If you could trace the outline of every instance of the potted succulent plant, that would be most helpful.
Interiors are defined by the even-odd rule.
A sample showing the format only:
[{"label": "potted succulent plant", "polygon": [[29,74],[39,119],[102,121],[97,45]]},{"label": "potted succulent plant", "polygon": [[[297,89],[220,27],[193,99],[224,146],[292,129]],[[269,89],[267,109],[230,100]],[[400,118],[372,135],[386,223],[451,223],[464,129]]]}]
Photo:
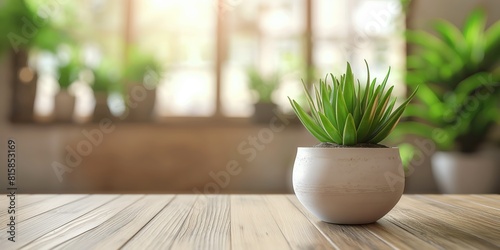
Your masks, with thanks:
[{"label": "potted succulent plant", "polygon": [[144,53],[135,48],[130,50],[128,61],[125,67],[124,75],[127,86],[126,104],[128,109],[128,120],[133,121],[146,121],[151,120],[156,100],[156,88],[160,81],[161,75],[163,72],[162,65],[150,54]]},{"label": "potted succulent plant", "polygon": [[249,83],[249,87],[256,96],[257,100],[254,104],[254,113],[250,120],[256,123],[268,123],[275,114],[275,110],[277,106],[272,100],[272,95],[277,88],[279,87],[280,83],[280,78],[278,74],[273,74],[269,76],[262,75],[256,68],[250,68],[247,72],[248,79]]},{"label": "potted succulent plant", "polygon": [[299,201],[311,212],[325,222],[341,224],[363,224],[375,222],[392,209],[401,197],[404,187],[404,173],[398,149],[384,146],[379,144],[396,126],[402,114],[415,92],[397,108],[395,107],[396,99],[390,97],[394,87],[385,90],[390,71],[379,86],[374,78],[371,82],[367,63],[368,77],[364,88],[357,82],[348,63],[346,73],[338,77],[332,76],[319,81],[319,86],[315,86],[315,96],[314,100],[305,86],[310,115],[296,101],[289,99],[296,114],[306,129],[322,143],[312,147],[299,147],[293,170],[293,187]]},{"label": "potted succulent plant", "polygon": [[494,147],[486,148],[485,144],[493,128],[500,123],[500,56],[500,25],[498,21],[485,31],[486,15],[480,8],[472,11],[465,21],[462,30],[445,20],[436,22],[434,26],[436,35],[423,31],[409,31],[407,35],[408,42],[415,47],[408,57],[406,82],[411,89],[420,84],[420,90],[416,97],[416,102],[409,106],[405,114],[411,120],[403,122],[396,132],[419,135],[435,143],[437,151],[432,157],[433,172],[439,189],[444,193],[484,193],[493,192],[498,181],[498,168],[494,155]]},{"label": "potted succulent plant", "polygon": [[108,95],[112,92],[116,92],[120,91],[119,84],[119,78],[120,80],[119,72],[116,67],[112,66],[117,64],[112,64],[108,62],[102,62],[97,68],[93,70],[94,80],[91,86],[94,94],[95,100],[95,106],[93,116],[93,121],[97,122],[104,118],[111,118],[112,116],[111,112],[108,105]]}]

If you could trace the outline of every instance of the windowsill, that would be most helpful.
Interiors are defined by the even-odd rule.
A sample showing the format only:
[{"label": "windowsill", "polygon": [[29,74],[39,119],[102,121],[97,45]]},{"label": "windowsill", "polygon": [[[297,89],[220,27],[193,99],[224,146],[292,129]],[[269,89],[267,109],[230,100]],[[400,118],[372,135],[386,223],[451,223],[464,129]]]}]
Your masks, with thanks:
[{"label": "windowsill", "polygon": [[[113,124],[116,124],[122,126],[142,126],[187,127],[264,127],[269,126],[270,122],[277,123],[283,123],[293,127],[298,127],[301,125],[299,120],[293,116],[279,116],[267,123],[257,123],[252,121],[250,117],[166,117],[156,118],[149,121],[139,121],[123,120],[117,117],[110,118]],[[99,121],[75,122],[45,121],[12,121],[9,123],[13,126],[46,127],[80,127],[95,126],[99,125]]]}]

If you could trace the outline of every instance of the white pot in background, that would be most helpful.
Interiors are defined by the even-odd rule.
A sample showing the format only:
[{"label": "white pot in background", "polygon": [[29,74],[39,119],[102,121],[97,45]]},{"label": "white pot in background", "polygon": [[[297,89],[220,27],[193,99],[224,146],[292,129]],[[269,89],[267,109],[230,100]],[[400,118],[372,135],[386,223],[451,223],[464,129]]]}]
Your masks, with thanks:
[{"label": "white pot in background", "polygon": [[404,171],[397,148],[323,148],[299,147],[296,158],[293,171],[293,188],[298,199],[310,212],[325,222],[340,224],[365,224],[375,222],[389,212],[398,202],[403,192],[404,186]]},{"label": "white pot in background", "polygon": [[61,90],[55,95],[54,104],[54,117],[56,121],[63,122],[71,122],[73,119],[74,110],[75,106],[75,100],[76,100],[75,96],[71,94],[66,90]]},{"label": "white pot in background", "polygon": [[466,154],[458,152],[437,152],[432,156],[433,173],[437,183],[438,187],[442,193],[451,194],[471,194],[490,193],[494,192],[498,175],[494,154],[489,151],[484,150],[471,154]]}]

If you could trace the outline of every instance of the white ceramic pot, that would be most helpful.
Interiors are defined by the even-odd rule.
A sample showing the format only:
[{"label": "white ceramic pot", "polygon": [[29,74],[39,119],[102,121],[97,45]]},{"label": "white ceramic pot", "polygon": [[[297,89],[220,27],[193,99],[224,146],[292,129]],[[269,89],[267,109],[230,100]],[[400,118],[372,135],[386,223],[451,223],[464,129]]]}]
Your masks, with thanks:
[{"label": "white ceramic pot", "polygon": [[54,104],[54,117],[56,121],[63,122],[71,122],[73,119],[75,104],[76,99],[74,95],[70,94],[67,90],[61,90],[55,95]]},{"label": "white ceramic pot", "polygon": [[340,224],[365,224],[375,222],[389,212],[397,203],[402,195],[404,188],[404,171],[397,148],[321,148],[299,147],[296,158],[293,171],[293,188],[298,199],[310,212],[325,222]]},{"label": "white ceramic pot", "polygon": [[495,187],[498,176],[495,160],[493,153],[489,151],[484,150],[471,154],[465,154],[457,152],[436,152],[432,158],[432,167],[434,178],[435,178],[439,189],[442,193],[451,194],[472,194],[491,193],[495,191]]}]

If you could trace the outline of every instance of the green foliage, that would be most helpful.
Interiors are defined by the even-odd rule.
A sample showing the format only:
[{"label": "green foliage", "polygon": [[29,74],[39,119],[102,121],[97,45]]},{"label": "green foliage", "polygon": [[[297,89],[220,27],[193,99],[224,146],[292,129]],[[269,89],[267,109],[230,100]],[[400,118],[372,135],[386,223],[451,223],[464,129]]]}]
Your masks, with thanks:
[{"label": "green foliage", "polygon": [[28,46],[29,39],[25,39],[21,32],[22,28],[25,24],[23,21],[23,17],[28,18],[28,22],[36,14],[27,4],[24,0],[7,0],[1,2],[0,15],[0,34],[3,34],[0,37],[0,52],[3,52],[12,48],[11,41],[13,35],[20,36],[24,40],[20,44],[23,48]]},{"label": "green foliage", "polygon": [[39,18],[36,9],[37,6],[30,1],[24,0],[2,0],[0,3],[0,35],[0,54],[11,49],[27,49],[35,47],[41,49],[55,51],[56,47],[61,41],[69,39],[64,33],[54,27],[50,21]]},{"label": "green foliage", "polygon": [[156,86],[159,82],[160,77],[163,72],[163,68],[161,64],[155,59],[154,55],[142,52],[136,48],[132,48],[129,52],[128,62],[125,68],[124,76],[126,81],[137,83],[144,83],[145,77],[149,74],[151,74],[151,78],[156,80],[151,83]]},{"label": "green foliage", "polygon": [[416,96],[417,103],[408,106],[405,116],[411,117],[413,121],[401,123],[396,132],[416,134],[433,140],[440,150],[458,150],[464,152],[474,152],[486,139],[491,127],[499,121],[500,113],[499,106],[500,56],[500,20],[485,30],[486,14],[480,9],[475,9],[470,13],[461,29],[444,20],[437,21],[434,26],[437,37],[425,31],[407,31],[407,41],[416,47],[413,53],[408,57],[407,62],[408,71],[406,81],[410,88],[414,88],[419,84],[420,90]]},{"label": "green foliage", "polygon": [[[76,48],[68,46],[65,50],[61,50],[59,54],[61,54],[59,57],[59,64],[57,68],[58,78],[58,82],[61,89],[66,89],[79,78],[79,73],[83,70],[83,65],[79,57],[79,52]],[[66,57],[66,60],[65,60],[61,57]]]},{"label": "green foliage", "polygon": [[61,89],[66,89],[73,83],[78,79],[78,74],[79,74],[81,69],[82,69],[81,65],[77,62],[73,60],[65,64],[61,65],[58,67],[58,71],[59,77],[58,82]]},{"label": "green foliage", "polygon": [[116,91],[121,91],[120,85],[120,71],[116,64],[109,61],[105,61],[100,64],[98,68],[93,70],[94,78],[93,84],[91,86],[94,92],[101,92],[108,93]]},{"label": "green foliage", "polygon": [[247,72],[249,83],[249,88],[256,93],[258,98],[258,102],[271,103],[272,101],[272,95],[275,90],[279,87],[280,83],[280,78],[278,74],[274,74],[268,77],[262,75],[254,68],[250,68]]},{"label": "green foliage", "polygon": [[369,66],[365,61],[368,73],[368,78],[363,89],[360,82],[355,77],[348,62],[346,73],[338,77],[331,75],[319,80],[319,86],[314,86],[315,96],[314,100],[304,84],[304,86],[311,115],[307,113],[296,101],[289,98],[291,104],[297,116],[308,131],[321,142],[328,142],[342,145],[351,146],[361,143],[377,144],[390,134],[397,124],[406,107],[415,94],[416,90],[410,97],[395,109],[396,98],[390,98],[394,87],[392,85],[386,92],[385,88],[390,74],[390,69],[380,85],[376,84],[376,79],[370,80]]}]

